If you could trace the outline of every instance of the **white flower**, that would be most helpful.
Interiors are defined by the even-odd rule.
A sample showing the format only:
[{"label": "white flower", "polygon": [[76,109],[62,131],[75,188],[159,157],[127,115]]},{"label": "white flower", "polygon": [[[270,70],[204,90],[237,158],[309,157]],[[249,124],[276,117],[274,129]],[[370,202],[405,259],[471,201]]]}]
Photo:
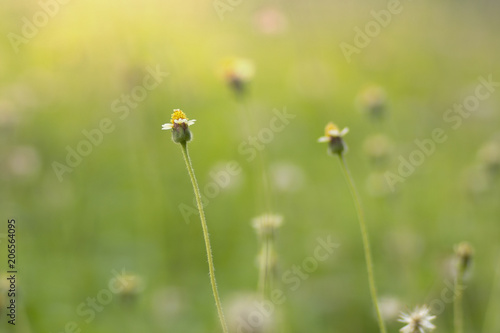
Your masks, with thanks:
[{"label": "white flower", "polygon": [[260,216],[253,219],[252,221],[252,225],[259,235],[272,235],[276,229],[277,229],[282,225],[283,221],[283,217],[280,215],[269,214],[265,214]]},{"label": "white flower", "polygon": [[349,131],[347,127],[341,130],[339,130],[337,126],[334,123],[330,123],[326,126],[325,131],[325,136],[319,138],[317,142],[330,142],[332,138],[340,138],[346,135]]},{"label": "white flower", "polygon": [[414,311],[410,314],[402,313],[398,321],[408,324],[401,329],[400,328],[400,332],[405,333],[424,333],[429,332],[435,329],[435,325],[430,322],[437,316],[430,316],[430,309],[425,305],[421,307],[416,307]]},{"label": "white flower", "polygon": [[174,109],[174,111],[171,117],[171,122],[162,125],[162,130],[169,130],[173,128],[176,124],[178,125],[187,124],[183,126],[190,126],[194,124],[196,120],[195,119],[189,120],[183,112],[179,109]]}]

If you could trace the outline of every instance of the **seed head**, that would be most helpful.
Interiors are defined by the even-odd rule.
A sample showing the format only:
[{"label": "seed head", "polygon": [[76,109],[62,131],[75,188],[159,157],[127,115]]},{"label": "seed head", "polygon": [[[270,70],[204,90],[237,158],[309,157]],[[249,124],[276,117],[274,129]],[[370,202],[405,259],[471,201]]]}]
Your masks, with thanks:
[{"label": "seed head", "polygon": [[431,315],[430,314],[430,309],[425,305],[421,307],[416,307],[412,313],[402,313],[398,321],[408,324],[399,330],[404,333],[424,333],[429,332],[435,329],[435,325],[430,322],[436,317]]}]

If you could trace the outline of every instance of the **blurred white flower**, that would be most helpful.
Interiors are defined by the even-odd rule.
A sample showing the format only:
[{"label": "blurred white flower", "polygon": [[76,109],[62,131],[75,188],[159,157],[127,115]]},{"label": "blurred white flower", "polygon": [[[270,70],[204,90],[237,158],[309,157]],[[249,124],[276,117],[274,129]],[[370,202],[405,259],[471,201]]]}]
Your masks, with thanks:
[{"label": "blurred white flower", "polygon": [[382,87],[376,86],[369,86],[358,94],[356,102],[357,105],[360,110],[375,119],[382,118],[386,110],[387,99],[385,91]]},{"label": "blurred white flower", "polygon": [[245,293],[234,296],[227,306],[227,315],[229,330],[232,332],[239,332],[258,333],[269,332],[273,325],[274,314],[267,311],[263,310],[260,300],[256,295],[249,293]]},{"label": "blurred white flower", "polygon": [[266,7],[259,10],[254,16],[254,24],[258,31],[264,34],[273,35],[279,34],[285,32],[287,28],[288,24],[287,19],[283,12],[279,9],[270,7]]},{"label": "blurred white flower", "polygon": [[382,317],[387,321],[391,321],[397,318],[401,310],[402,306],[401,302],[396,298],[394,297],[388,296],[384,296],[386,297],[381,297],[379,301],[379,305]]},{"label": "blurred white flower", "polygon": [[305,182],[305,175],[302,169],[298,166],[292,163],[285,162],[281,162],[272,164],[270,168],[271,178],[274,188],[280,191],[284,192],[291,191],[291,192],[299,190],[303,186]]},{"label": "blurred white flower", "polygon": [[8,158],[8,164],[12,174],[22,177],[23,176],[28,176],[35,175],[40,170],[41,164],[40,158],[38,152],[34,147],[28,146],[20,146],[15,148]]},{"label": "blurred white flower", "polygon": [[170,286],[172,287],[166,287],[159,290],[155,291],[152,301],[152,306],[155,314],[158,318],[163,320],[170,318],[174,318],[180,314],[183,310],[185,306],[184,296],[180,289],[176,287]]},{"label": "blurred white flower", "polygon": [[429,332],[435,329],[435,325],[430,322],[436,317],[431,315],[430,314],[430,309],[425,306],[420,307],[416,307],[414,311],[408,314],[402,313],[398,321],[408,324],[401,329],[400,328],[400,332],[405,333],[424,333]]},{"label": "blurred white flower", "polygon": [[483,145],[478,152],[478,158],[481,164],[482,164],[491,172],[497,172],[500,168],[500,143],[495,141],[490,141]]},{"label": "blurred white flower", "polygon": [[283,217],[280,215],[268,214],[264,214],[258,217],[257,217],[252,220],[252,225],[259,235],[272,235],[275,231],[277,229],[281,226],[283,222]]},{"label": "blurred white flower", "polygon": [[11,101],[5,100],[0,100],[0,128],[3,127],[11,127],[17,124],[18,123],[20,119],[18,111],[16,109],[15,105]]}]

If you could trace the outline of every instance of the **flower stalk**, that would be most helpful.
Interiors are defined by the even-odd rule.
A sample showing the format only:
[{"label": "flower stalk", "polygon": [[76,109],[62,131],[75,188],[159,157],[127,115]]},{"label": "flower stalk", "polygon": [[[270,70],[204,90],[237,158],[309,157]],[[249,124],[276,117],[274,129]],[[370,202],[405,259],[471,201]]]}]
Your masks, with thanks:
[{"label": "flower stalk", "polygon": [[180,144],[181,146],[183,155],[186,166],[192,183],[197,205],[199,211],[206,249],[208,261],[209,268],[209,272],[210,280],[215,301],[219,317],[222,327],[224,333],[228,333],[227,325],[224,316],[218,291],[215,275],[215,270],[213,261],[213,257],[212,253],[207,224],[201,200],[201,196],[199,188],[192,165],[187,146],[186,142]]},{"label": "flower stalk", "polygon": [[365,258],[367,272],[370,292],[373,304],[375,308],[379,327],[381,333],[387,333],[378,303],[377,293],[374,275],[372,258],[370,244],[363,211],[357,191],[351,174],[343,154],[338,154],[340,163],[351,193],[356,209],[357,213],[362,236]]},{"label": "flower stalk", "polygon": [[457,268],[455,280],[454,317],[454,327],[455,333],[464,333],[463,322],[463,290],[465,289],[464,282],[464,276],[471,262],[472,256],[473,251],[471,246],[467,242],[463,242],[456,246],[455,250],[457,258]]},{"label": "flower stalk", "polygon": [[350,190],[355,206],[361,231],[365,258],[366,265],[368,276],[369,287],[372,300],[375,308],[380,331],[382,333],[386,333],[386,329],[385,326],[378,303],[377,293],[374,276],[372,258],[368,234],[363,211],[356,187],[344,156],[345,152],[347,152],[347,146],[342,138],[348,133],[349,129],[345,128],[341,130],[333,123],[328,123],[325,129],[325,135],[319,138],[317,142],[323,142],[328,143],[328,153],[331,155],[337,155],[339,159],[342,169]]},{"label": "flower stalk", "polygon": [[253,218],[252,224],[258,236],[261,245],[261,249],[258,258],[259,275],[258,290],[263,299],[270,299],[270,295],[273,285],[277,263],[277,256],[275,246],[276,230],[282,225],[283,219],[280,215],[265,214],[254,219]]},{"label": "flower stalk", "polygon": [[215,301],[219,319],[224,333],[228,333],[227,325],[225,320],[217,287],[214,264],[206,219],[201,199],[201,195],[194,171],[187,147],[187,143],[192,140],[192,134],[189,127],[195,123],[195,119],[189,120],[181,109],[175,109],[171,117],[170,123],[162,124],[162,130],[172,130],[172,140],[176,143],[180,144],[184,160],[191,180],[200,217],[204,238],[208,261],[209,271],[209,275],[213,294]]}]

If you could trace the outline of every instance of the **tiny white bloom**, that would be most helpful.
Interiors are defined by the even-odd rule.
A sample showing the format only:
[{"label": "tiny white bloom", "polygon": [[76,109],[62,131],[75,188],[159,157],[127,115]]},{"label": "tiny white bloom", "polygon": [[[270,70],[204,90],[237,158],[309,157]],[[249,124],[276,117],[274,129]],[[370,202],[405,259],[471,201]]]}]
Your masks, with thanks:
[{"label": "tiny white bloom", "polygon": [[330,123],[326,126],[325,131],[325,136],[319,138],[317,142],[329,142],[332,138],[345,136],[349,131],[347,127],[343,129],[340,131],[336,125],[332,123]]},{"label": "tiny white bloom", "polygon": [[404,333],[424,333],[429,332],[435,329],[435,325],[430,322],[437,316],[430,315],[430,309],[425,306],[420,307],[416,307],[414,311],[408,314],[402,313],[398,321],[408,324],[399,330]]},{"label": "tiny white bloom", "polygon": [[342,138],[347,134],[349,130],[347,127],[341,130],[339,130],[337,126],[331,122],[326,125],[325,131],[325,135],[319,138],[318,141],[319,143],[325,142],[329,143],[328,151],[332,154],[341,154],[347,151],[347,147],[344,142]]},{"label": "tiny white bloom", "polygon": [[281,215],[269,214],[264,214],[258,217],[257,217],[252,220],[252,225],[259,235],[267,235],[271,234],[282,225],[283,221],[283,217]]},{"label": "tiny white bloom", "polygon": [[194,119],[189,120],[183,112],[179,109],[174,109],[174,111],[171,117],[171,122],[162,125],[162,130],[169,130],[173,128],[176,124],[179,125],[185,124],[188,126],[190,126],[194,124],[196,120]]}]

